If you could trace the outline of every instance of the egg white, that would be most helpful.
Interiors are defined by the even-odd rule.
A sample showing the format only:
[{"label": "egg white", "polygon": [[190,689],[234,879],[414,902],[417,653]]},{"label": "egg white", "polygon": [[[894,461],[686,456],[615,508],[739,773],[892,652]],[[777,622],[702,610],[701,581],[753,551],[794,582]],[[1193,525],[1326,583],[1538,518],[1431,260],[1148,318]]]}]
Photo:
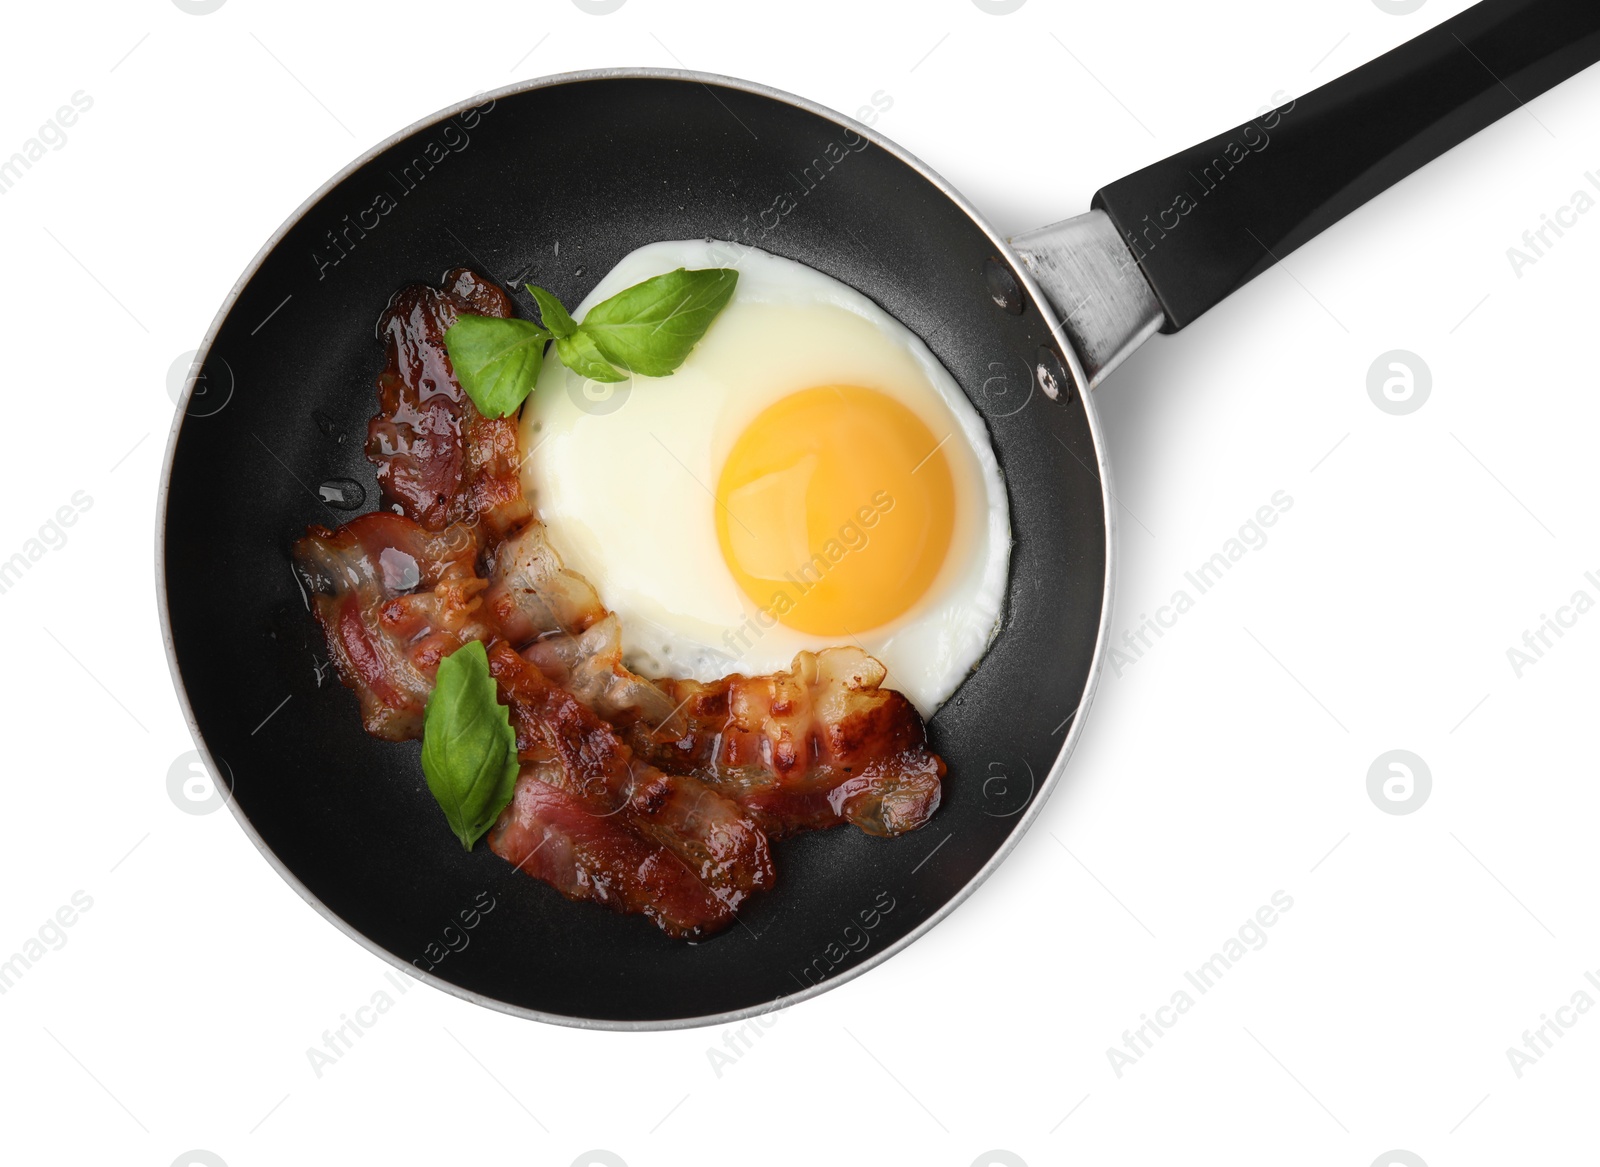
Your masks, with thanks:
[{"label": "egg white", "polygon": [[898,618],[853,639],[888,668],[888,681],[928,716],[946,700],[981,657],[998,628],[1007,582],[1011,536],[1005,488],[983,422],[955,381],[913,333],[856,290],[805,265],[736,243],[694,240],[650,243],[622,259],[571,314],[580,321],[591,306],[640,281],[679,268],[734,267],[740,274],[734,297],[674,375],[606,385],[579,378],[551,355],[520,417],[524,486],[568,566],[586,576],[622,622],[626,659],[640,674],[713,680],[730,672],[763,673],[786,669],[796,652],[852,640],[820,638],[780,624],[764,629],[754,622],[758,610],[729,572],[717,538],[715,489],[727,454],[750,421],[772,403],[800,389],[839,383],[869,387],[891,395],[915,413],[942,444],[956,492],[954,532],[945,563],[923,596]]}]

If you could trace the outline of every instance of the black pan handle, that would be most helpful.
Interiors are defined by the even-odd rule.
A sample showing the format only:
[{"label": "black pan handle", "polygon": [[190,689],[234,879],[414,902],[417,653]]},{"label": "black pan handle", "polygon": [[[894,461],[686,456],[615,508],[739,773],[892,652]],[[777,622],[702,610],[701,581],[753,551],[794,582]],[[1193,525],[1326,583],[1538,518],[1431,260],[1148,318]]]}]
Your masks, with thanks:
[{"label": "black pan handle", "polygon": [[1391,52],[1264,116],[1121,179],[1097,192],[1092,205],[1106,212],[1126,239],[1166,313],[1166,333],[1182,328],[1321,231],[1449,149],[1600,59],[1600,0],[1486,0]]}]

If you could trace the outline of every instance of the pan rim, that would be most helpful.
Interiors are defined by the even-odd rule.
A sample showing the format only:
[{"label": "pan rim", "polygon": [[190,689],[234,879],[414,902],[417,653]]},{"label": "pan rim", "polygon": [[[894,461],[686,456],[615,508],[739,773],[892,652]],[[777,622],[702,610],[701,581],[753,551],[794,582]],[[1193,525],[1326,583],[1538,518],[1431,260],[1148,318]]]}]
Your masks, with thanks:
[{"label": "pan rim", "polygon": [[845,126],[907,165],[933,185],[993,242],[1033,301],[1073,377],[1094,446],[1106,536],[1101,612],[1095,645],[1081,699],[1072,714],[1073,722],[1046,776],[1012,832],[976,873],[954,894],[907,934],[844,972],[769,1002],[713,1014],[653,1020],[622,1020],[573,1016],[519,1006],[457,985],[422,970],[370,939],[321,901],[274,852],[228,792],[223,797],[240,828],[277,874],[320,915],[364,948],[413,979],[468,1002],[515,1017],[579,1029],[617,1031],[662,1031],[732,1023],[793,1006],[840,986],[887,961],[952,915],[1017,847],[1060,782],[1081,733],[1101,679],[1114,597],[1116,518],[1105,443],[1084,371],[1046,296],[1007,242],[960,192],[917,157],[872,128],[822,104],[758,82],[708,72],[660,67],[605,67],[545,75],[479,93],[418,120],[374,144],[324,182],[295,209],[261,247],[231,287],[205,333],[187,375],[167,438],[157,499],[155,553],[156,595],[163,645],[173,684],[190,735],[213,775],[223,774],[201,731],[178,665],[165,573],[167,518],[176,448],[199,371],[244,289],[287,235],[313,207],[368,162],[402,140],[484,103],[556,86],[598,80],[650,79],[687,81],[739,91],[778,101]]}]

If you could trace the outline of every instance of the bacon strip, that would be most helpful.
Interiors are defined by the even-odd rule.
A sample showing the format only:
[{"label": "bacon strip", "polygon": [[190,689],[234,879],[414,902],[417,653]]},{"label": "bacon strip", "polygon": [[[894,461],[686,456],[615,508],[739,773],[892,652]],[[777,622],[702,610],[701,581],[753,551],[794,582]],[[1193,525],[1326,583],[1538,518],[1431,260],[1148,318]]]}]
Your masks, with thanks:
[{"label": "bacon strip", "polygon": [[535,518],[501,543],[487,561],[491,585],[485,601],[509,641],[519,649],[541,635],[554,632],[577,634],[609,615],[592,585],[582,576],[565,568],[558,553],[549,542],[545,526]]},{"label": "bacon strip", "polygon": [[[558,792],[521,805],[554,808],[541,822],[567,842],[530,869],[572,897],[593,898],[627,911],[643,911],[673,935],[702,935],[723,927],[750,892],[772,886],[773,871],[766,837],[736,804],[693,778],[667,775],[634,757],[612,727],[518,655],[502,640],[491,646],[492,668],[517,727],[519,752],[544,785]],[[459,525],[431,533],[402,516],[376,511],[333,531],[313,526],[293,552],[342,681],[359,695],[366,731],[389,741],[421,737],[424,710],[440,660],[469,639],[492,639],[497,629],[482,619],[484,581],[472,573],[477,544],[472,529]]]},{"label": "bacon strip", "polygon": [[480,595],[486,585],[473,571],[478,546],[473,530],[459,525],[434,533],[401,516],[382,511],[363,515],[335,531],[313,525],[293,549],[294,566],[309,595],[341,679],[359,697],[364,726],[372,736],[395,741],[421,737],[423,711],[440,660],[469,639],[487,639],[493,630],[482,621]]},{"label": "bacon strip", "polygon": [[773,872],[767,837],[736,804],[694,777],[667,774],[634,755],[612,727],[570,693],[551,682],[503,641],[489,647],[490,671],[509,707],[521,760],[547,765],[546,779],[577,798],[593,815],[616,817],[681,859],[717,897],[735,908],[752,891],[773,886]]},{"label": "bacon strip", "polygon": [[491,850],[521,870],[551,885],[569,899],[594,901],[624,913],[643,913],[671,936],[694,939],[718,930],[733,920],[735,906],[709,890],[670,850],[640,836],[617,818],[592,814],[578,797],[560,788],[557,763],[526,765],[518,779],[513,799],[487,837]]},{"label": "bacon strip", "polygon": [[610,613],[578,636],[557,634],[542,637],[524,649],[523,656],[603,718],[624,731],[641,722],[652,731],[679,737],[692,732],[670,696],[658,685],[638,675],[623,665],[620,620]]},{"label": "bacon strip", "polygon": [[378,322],[378,335],[386,343],[387,363],[378,379],[379,413],[370,420],[366,450],[386,499],[398,505],[403,514],[431,531],[453,524],[483,522],[493,539],[516,528],[531,516],[517,474],[519,459],[515,418],[483,418],[457,382],[444,344],[443,335],[461,314],[508,317],[513,313],[510,298],[496,284],[463,267],[446,273],[443,289],[416,283],[397,292]]},{"label": "bacon strip", "polygon": [[850,822],[868,834],[890,837],[917,828],[930,818],[940,803],[944,763],[927,745],[925,725],[914,707],[898,692],[880,687],[887,674],[882,665],[857,647],[840,647],[796,656],[789,672],[753,677],[735,674],[707,684],[686,679],[657,682],[688,724],[687,732],[675,737],[640,721],[627,737],[638,754],[672,773],[694,774],[737,801],[773,836]]},{"label": "bacon strip", "polygon": [[624,727],[642,719],[679,735],[688,729],[661,688],[627,668],[623,662],[620,621],[604,607],[592,585],[582,576],[567,569],[548,540],[545,526],[536,519],[500,544],[488,564],[491,583],[485,597],[486,606],[509,641],[556,683],[571,691],[581,702],[607,720]]}]

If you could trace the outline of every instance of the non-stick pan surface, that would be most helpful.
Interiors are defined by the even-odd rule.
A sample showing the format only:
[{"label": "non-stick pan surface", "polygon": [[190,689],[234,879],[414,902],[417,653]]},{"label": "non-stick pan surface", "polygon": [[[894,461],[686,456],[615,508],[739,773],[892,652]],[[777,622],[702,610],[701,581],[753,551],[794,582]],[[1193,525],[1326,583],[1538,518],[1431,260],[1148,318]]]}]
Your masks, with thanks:
[{"label": "non-stick pan surface", "polygon": [[[944,915],[1017,840],[1057,777],[1094,679],[1107,591],[1109,523],[1094,423],[1038,290],[964,203],[916,161],[861,126],[786,95],[731,80],[649,70],[563,76],[485,97],[417,126],[354,166],[305,206],[267,247],[225,306],[202,352],[201,376],[173,435],[160,561],[171,650],[198,737],[233,792],[234,810],[278,868],[311,902],[376,951],[458,994],[510,1012],[573,1024],[633,1027],[718,1021],[829,985],[878,961]],[[393,291],[467,263],[513,289],[524,315],[532,314],[522,281],[538,282],[575,304],[621,256],[652,240],[728,238],[803,262],[858,288],[920,335],[985,417],[1008,486],[1014,541],[1003,629],[981,665],[931,721],[932,742],[949,764],[943,807],[924,829],[887,841],[844,828],[799,836],[776,845],[777,889],[754,898],[733,927],[700,944],[669,940],[646,920],[567,901],[480,846],[467,855],[446,827],[423,781],[417,744],[385,744],[363,734],[354,697],[339,684],[289,566],[288,546],[311,522],[333,526],[353,516],[324,502],[323,483],[346,478],[363,486],[368,510],[380,499],[362,448],[383,355],[373,325]],[[993,260],[1019,284],[1008,309],[996,302]],[[1039,387],[1041,361],[1062,392],[1054,401]],[[630,475],[623,457],[593,473]]]}]

